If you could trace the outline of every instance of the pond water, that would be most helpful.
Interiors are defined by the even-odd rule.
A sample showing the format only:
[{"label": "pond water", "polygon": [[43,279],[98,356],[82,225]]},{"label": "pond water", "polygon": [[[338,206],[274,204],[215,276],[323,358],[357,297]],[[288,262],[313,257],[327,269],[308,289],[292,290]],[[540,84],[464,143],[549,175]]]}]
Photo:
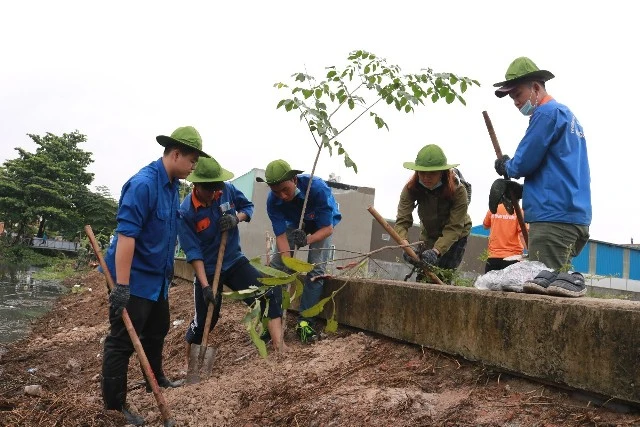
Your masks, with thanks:
[{"label": "pond water", "polygon": [[22,271],[0,266],[0,346],[17,340],[25,336],[29,333],[32,321],[46,313],[52,306],[55,299],[67,290],[56,281],[35,280],[32,276],[36,269],[32,268]]}]

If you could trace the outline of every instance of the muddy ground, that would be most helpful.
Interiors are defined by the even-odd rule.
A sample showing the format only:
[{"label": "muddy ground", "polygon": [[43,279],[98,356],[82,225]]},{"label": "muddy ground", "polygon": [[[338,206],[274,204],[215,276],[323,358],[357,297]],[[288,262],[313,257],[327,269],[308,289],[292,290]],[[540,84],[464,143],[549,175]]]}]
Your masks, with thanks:
[{"label": "muddy ground", "polygon": [[[208,341],[218,349],[212,377],[198,384],[163,391],[172,415],[179,426],[346,426],[384,425],[395,426],[508,426],[640,425],[640,412],[637,408],[594,401],[590,397],[497,372],[463,359],[341,326],[337,333],[312,345],[296,343],[293,333],[294,314],[290,314],[287,336],[289,351],[283,354],[270,353],[267,359],[259,358],[240,322],[246,308],[242,303],[224,302],[221,320]],[[52,311],[35,322],[30,337],[9,346],[0,359],[0,426],[115,426],[124,424],[124,418],[117,412],[103,410],[99,385],[103,339],[107,333],[107,297],[103,278],[98,272],[91,272],[65,281],[66,287],[81,284],[93,291],[62,296]],[[184,333],[192,314],[191,283],[180,282],[170,289],[171,318],[172,326],[166,342],[164,357],[166,374],[175,379],[185,377]],[[135,354],[130,362],[128,403],[153,426],[163,425],[153,394],[145,392]],[[25,395],[27,385],[42,385],[42,396]]]}]

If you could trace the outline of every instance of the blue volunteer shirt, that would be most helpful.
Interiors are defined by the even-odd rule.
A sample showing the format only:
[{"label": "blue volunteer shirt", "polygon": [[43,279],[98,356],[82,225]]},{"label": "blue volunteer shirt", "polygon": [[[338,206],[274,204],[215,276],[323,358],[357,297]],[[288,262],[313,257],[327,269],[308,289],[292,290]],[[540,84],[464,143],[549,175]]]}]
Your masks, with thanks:
[{"label": "blue volunteer shirt", "polygon": [[164,299],[168,299],[168,289],[173,276],[174,260],[177,232],[177,222],[179,202],[178,193],[178,179],[171,182],[160,158],[142,169],[125,183],[122,189],[117,216],[117,226],[115,236],[105,256],[105,263],[116,281],[115,255],[119,234],[135,239],[135,247],[129,281],[131,295],[157,301],[162,291]]},{"label": "blue volunteer shirt", "polygon": [[[183,201],[180,208],[181,217],[178,223],[178,233],[180,244],[186,255],[187,260],[190,264],[193,260],[203,260],[205,267],[206,275],[214,274],[217,261],[221,238],[221,233],[218,228],[218,221],[222,214],[222,209],[226,210],[227,214],[236,215],[241,212],[246,214],[249,222],[253,213],[254,205],[234,185],[224,182],[225,186],[220,195],[208,206],[203,206],[191,192]],[[239,229],[236,227],[228,231],[227,241],[222,266],[222,271],[226,271],[243,256],[240,246]]]},{"label": "blue volunteer shirt", "polygon": [[586,141],[583,128],[569,108],[550,98],[538,106],[531,117],[525,135],[519,144],[513,158],[505,163],[509,177],[518,178],[525,177],[522,201],[525,214],[525,222],[546,222],[567,223],[579,225],[590,225],[592,214],[590,183],[590,170],[588,161]]},{"label": "blue volunteer shirt", "polygon": [[[304,229],[307,234],[311,234],[326,226],[335,226],[341,221],[341,215],[331,190],[323,180],[314,176],[312,182],[304,218]],[[297,175],[297,188],[301,191],[289,203],[277,198],[273,192],[269,193],[267,201],[267,213],[272,223],[274,234],[278,236],[286,232],[287,228],[298,228],[299,222],[310,175]]]}]

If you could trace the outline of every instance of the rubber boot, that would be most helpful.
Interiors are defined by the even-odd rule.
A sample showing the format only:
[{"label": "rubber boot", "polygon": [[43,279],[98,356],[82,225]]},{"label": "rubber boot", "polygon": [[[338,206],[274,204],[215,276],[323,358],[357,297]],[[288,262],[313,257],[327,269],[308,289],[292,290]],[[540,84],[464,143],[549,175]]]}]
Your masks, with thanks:
[{"label": "rubber boot", "polygon": [[[163,371],[162,364],[162,351],[161,349],[158,351],[148,352],[148,358],[150,366],[153,372],[159,387],[166,388],[176,388],[181,386],[184,384],[184,380],[172,381],[168,379],[165,375]],[[146,377],[143,370],[143,375],[145,380],[146,392],[148,393],[152,391],[151,386]]]},{"label": "rubber boot", "polygon": [[105,409],[110,410],[116,410],[122,412],[125,418],[127,424],[138,426],[144,426],[145,422],[142,417],[130,411],[126,404],[127,388],[127,376],[121,377],[112,377],[102,378],[102,391]]}]

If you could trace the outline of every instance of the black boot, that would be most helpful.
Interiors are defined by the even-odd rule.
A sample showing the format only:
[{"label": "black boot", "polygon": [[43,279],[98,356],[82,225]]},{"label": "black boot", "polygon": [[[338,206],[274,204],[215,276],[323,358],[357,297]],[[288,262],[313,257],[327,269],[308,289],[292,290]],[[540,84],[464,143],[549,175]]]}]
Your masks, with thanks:
[{"label": "black boot", "polygon": [[[162,344],[161,342],[154,346],[149,348],[147,354],[148,360],[159,387],[166,388],[176,388],[181,386],[184,384],[184,380],[172,381],[165,376],[162,365]],[[149,394],[152,390],[143,369],[143,376],[145,380],[146,390]]]},{"label": "black boot", "polygon": [[[166,376],[162,375],[162,376],[156,378],[159,387],[166,388],[175,388],[179,387],[183,385],[185,381],[184,380],[170,381]],[[148,393],[152,391],[151,387],[148,381],[145,376],[146,393]]]},{"label": "black boot", "polygon": [[110,410],[116,410],[122,412],[125,417],[127,424],[138,426],[144,426],[145,423],[142,417],[130,411],[126,405],[127,387],[127,376],[122,376],[120,377],[112,377],[102,378],[102,391],[105,409]]}]

